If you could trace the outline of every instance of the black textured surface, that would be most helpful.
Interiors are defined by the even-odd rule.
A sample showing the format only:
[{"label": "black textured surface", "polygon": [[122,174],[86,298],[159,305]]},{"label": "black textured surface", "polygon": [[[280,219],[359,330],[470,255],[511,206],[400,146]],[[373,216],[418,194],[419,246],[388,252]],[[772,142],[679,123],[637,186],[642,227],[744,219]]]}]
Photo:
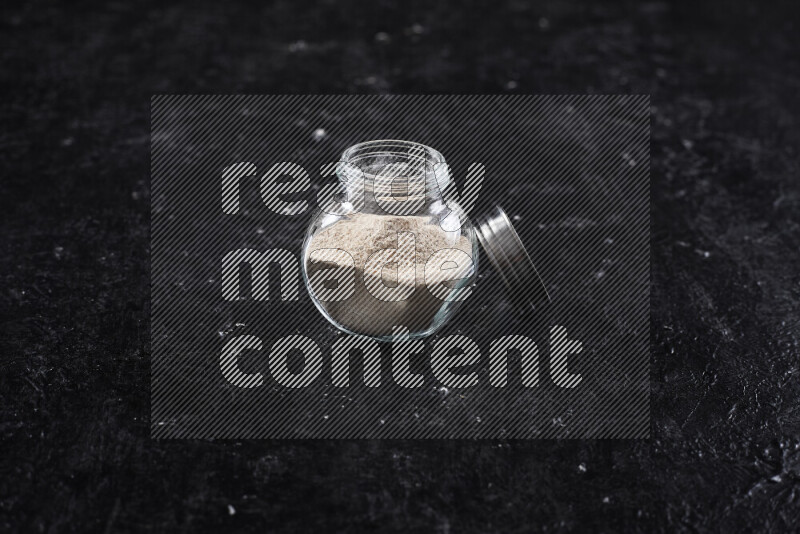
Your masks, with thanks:
[{"label": "black textured surface", "polygon": [[[0,529],[16,531],[210,531],[230,527],[250,531],[371,530],[463,532],[712,530],[792,530],[800,519],[799,309],[798,130],[800,75],[796,10],[791,3],[551,4],[535,7],[516,1],[455,8],[443,4],[325,2],[306,9],[285,0],[254,8],[172,8],[111,3],[99,10],[46,3],[4,8],[2,16],[2,187],[1,414]],[[628,442],[156,442],[149,439],[148,272],[148,110],[150,94],[169,92],[536,92],[652,93],[652,440]]]}]

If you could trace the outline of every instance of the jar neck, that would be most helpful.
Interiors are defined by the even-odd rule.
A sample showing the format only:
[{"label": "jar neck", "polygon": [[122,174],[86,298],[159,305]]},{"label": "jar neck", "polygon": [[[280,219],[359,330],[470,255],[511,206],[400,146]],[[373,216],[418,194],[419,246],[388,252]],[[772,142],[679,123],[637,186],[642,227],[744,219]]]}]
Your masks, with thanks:
[{"label": "jar neck", "polygon": [[404,141],[373,141],[355,145],[344,152],[337,173],[348,200],[355,210],[366,213],[401,215],[412,215],[435,209],[437,205],[443,205],[443,191],[449,183],[449,170],[443,157],[438,151],[421,144]]}]

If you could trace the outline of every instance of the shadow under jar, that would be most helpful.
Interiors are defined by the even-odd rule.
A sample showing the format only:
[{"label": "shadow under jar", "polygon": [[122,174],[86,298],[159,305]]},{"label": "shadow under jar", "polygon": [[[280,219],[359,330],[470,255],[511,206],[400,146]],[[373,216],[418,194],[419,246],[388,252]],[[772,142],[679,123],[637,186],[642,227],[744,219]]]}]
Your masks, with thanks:
[{"label": "shadow under jar", "polygon": [[477,239],[475,230],[462,208],[452,201],[444,202],[443,193],[450,182],[450,173],[442,155],[430,147],[407,141],[381,140],[358,144],[346,150],[337,166],[339,192],[320,199],[320,209],[314,214],[304,241],[302,263],[304,280],[315,305],[332,324],[343,331],[384,340],[393,340],[394,328],[407,329],[411,338],[425,337],[440,329],[468,296],[477,270]]}]

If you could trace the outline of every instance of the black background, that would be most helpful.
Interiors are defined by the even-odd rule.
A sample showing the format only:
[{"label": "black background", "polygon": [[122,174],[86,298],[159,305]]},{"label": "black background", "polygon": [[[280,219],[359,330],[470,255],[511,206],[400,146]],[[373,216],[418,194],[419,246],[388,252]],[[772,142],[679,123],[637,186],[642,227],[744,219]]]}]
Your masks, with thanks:
[{"label": "black background", "polygon": [[[798,355],[800,272],[799,177],[800,58],[796,8],[790,2],[558,3],[488,2],[480,5],[410,2],[321,2],[307,7],[285,0],[248,7],[108,3],[101,8],[41,2],[3,8],[0,53],[3,59],[0,145],[2,250],[1,420],[0,529],[16,531],[214,531],[228,527],[253,531],[402,531],[439,532],[792,530],[800,520],[800,359]],[[652,97],[652,438],[648,441],[412,441],[156,442],[149,439],[148,258],[149,102],[152,93],[213,93],[650,93]]]}]

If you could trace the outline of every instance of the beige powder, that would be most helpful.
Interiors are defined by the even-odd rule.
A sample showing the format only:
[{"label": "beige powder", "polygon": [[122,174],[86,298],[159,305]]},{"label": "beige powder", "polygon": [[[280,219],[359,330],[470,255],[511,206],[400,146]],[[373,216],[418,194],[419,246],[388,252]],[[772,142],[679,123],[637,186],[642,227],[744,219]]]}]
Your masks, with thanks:
[{"label": "beige powder", "polygon": [[[441,280],[472,277],[473,264],[464,265],[462,250],[472,259],[474,253],[471,241],[460,232],[445,232],[431,217],[365,214],[357,213],[313,234],[304,261],[309,278],[322,269],[331,269],[338,266],[337,261],[326,261],[326,254],[331,248],[347,252],[353,259],[355,266],[355,291],[346,301],[319,302],[323,309],[338,323],[349,331],[376,337],[391,336],[393,326],[404,326],[412,332],[423,332],[434,326],[434,318],[446,303],[432,294],[426,285],[426,263],[433,254],[443,250],[428,268],[428,286],[441,288]],[[413,269],[403,271],[397,268],[397,264],[389,264],[383,271],[383,279],[387,287],[396,287],[403,293],[413,291],[407,299],[398,301],[385,301],[374,296],[365,285],[365,267],[371,255],[384,249],[398,248],[398,234],[410,233],[414,235]],[[447,272],[446,278],[442,277],[439,267],[451,259],[462,258],[460,269]],[[366,272],[368,278],[374,280],[382,273]],[[333,251],[327,257],[334,258],[337,252]],[[309,258],[316,250],[314,261]]]}]

